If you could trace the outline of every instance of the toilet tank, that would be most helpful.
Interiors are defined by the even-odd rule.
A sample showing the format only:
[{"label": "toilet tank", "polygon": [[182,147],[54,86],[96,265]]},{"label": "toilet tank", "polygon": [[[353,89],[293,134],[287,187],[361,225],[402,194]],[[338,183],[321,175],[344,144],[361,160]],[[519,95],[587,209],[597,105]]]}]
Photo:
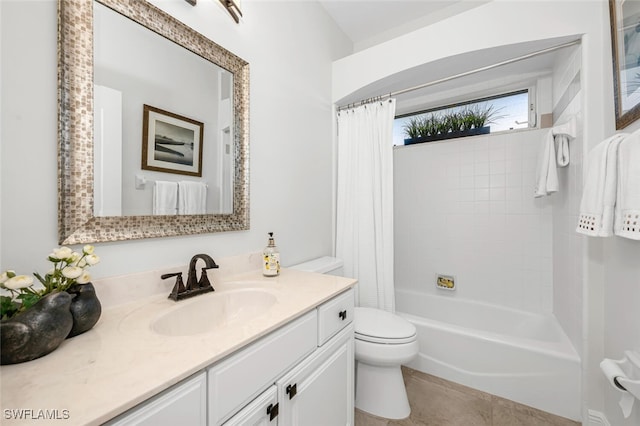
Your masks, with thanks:
[{"label": "toilet tank", "polygon": [[306,271],[339,276],[343,276],[343,261],[337,258],[328,256],[313,259],[306,262],[291,266],[288,268]]}]

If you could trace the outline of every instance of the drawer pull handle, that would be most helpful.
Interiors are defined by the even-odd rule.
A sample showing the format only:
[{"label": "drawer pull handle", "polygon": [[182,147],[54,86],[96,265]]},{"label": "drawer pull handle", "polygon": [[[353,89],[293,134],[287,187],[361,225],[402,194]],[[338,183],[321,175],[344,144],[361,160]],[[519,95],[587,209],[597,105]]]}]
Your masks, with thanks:
[{"label": "drawer pull handle", "polygon": [[347,311],[345,310],[339,312],[339,316],[343,321],[346,320],[347,315]]},{"label": "drawer pull handle", "polygon": [[269,420],[271,421],[278,416],[279,412],[279,405],[277,402],[274,406],[274,404],[270,404],[267,408],[267,413],[270,417]]},{"label": "drawer pull handle", "polygon": [[286,389],[286,392],[289,396],[290,401],[297,393],[297,384],[292,384],[294,385],[288,385]]}]

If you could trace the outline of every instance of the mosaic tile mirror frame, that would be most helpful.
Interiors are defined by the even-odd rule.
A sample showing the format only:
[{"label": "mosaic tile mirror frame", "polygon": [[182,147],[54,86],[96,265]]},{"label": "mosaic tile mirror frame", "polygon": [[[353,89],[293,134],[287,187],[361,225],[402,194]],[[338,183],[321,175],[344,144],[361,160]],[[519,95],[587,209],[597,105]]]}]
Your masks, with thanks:
[{"label": "mosaic tile mirror frame", "polygon": [[243,230],[249,229],[249,135],[249,64],[235,55],[149,3],[140,1],[96,0],[100,3],[228,71],[233,74],[233,142],[235,166],[233,173],[233,212],[229,214],[215,214],[160,216],[147,215],[137,216],[94,216],[94,186],[93,69],[93,2],[84,0],[60,0],[58,4],[58,85],[59,110],[58,133],[58,232],[60,244],[72,244],[113,241]]}]

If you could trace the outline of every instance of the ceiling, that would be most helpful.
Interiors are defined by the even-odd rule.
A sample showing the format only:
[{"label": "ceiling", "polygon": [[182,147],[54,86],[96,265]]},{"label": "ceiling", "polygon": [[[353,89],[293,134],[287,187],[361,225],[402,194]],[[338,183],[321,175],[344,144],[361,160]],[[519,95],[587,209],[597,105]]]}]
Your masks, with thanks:
[{"label": "ceiling", "polygon": [[360,50],[399,36],[489,2],[491,0],[318,0],[328,13],[348,37],[353,41],[355,51]]},{"label": "ceiling", "polygon": [[[492,81],[501,86],[508,86],[510,81],[520,79],[520,86],[523,79],[533,79],[550,71],[560,51],[534,56],[528,59],[476,73],[471,70],[487,67],[515,58],[575,40],[580,37],[574,36],[508,45],[446,58],[409,69],[363,87],[337,102],[342,105],[420,85],[459,74],[471,74],[417,91],[412,91],[400,96],[394,96],[398,101],[398,111],[415,109],[415,105],[424,105],[426,98],[458,92],[460,87],[466,87],[471,92]],[[354,44],[354,51],[359,51],[400,36],[490,2],[492,0],[317,0]]]}]

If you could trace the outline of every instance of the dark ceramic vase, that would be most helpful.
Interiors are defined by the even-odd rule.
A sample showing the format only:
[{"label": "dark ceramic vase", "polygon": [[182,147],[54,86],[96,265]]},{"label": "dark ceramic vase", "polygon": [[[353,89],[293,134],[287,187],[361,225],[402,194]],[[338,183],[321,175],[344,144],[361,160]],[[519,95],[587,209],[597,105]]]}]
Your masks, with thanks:
[{"label": "dark ceramic vase", "polygon": [[97,297],[94,286],[91,282],[86,284],[74,284],[67,289],[67,292],[73,296],[75,296],[71,302],[70,309],[73,319],[73,326],[67,337],[73,337],[89,330],[96,324],[101,314],[101,304]]},{"label": "dark ceramic vase", "polygon": [[64,291],[59,293],[50,293],[42,298],[30,308],[14,317],[0,322],[0,364],[4,365],[25,362],[47,355],[56,349],[66,338],[73,326],[73,318],[70,310],[72,296]]}]

